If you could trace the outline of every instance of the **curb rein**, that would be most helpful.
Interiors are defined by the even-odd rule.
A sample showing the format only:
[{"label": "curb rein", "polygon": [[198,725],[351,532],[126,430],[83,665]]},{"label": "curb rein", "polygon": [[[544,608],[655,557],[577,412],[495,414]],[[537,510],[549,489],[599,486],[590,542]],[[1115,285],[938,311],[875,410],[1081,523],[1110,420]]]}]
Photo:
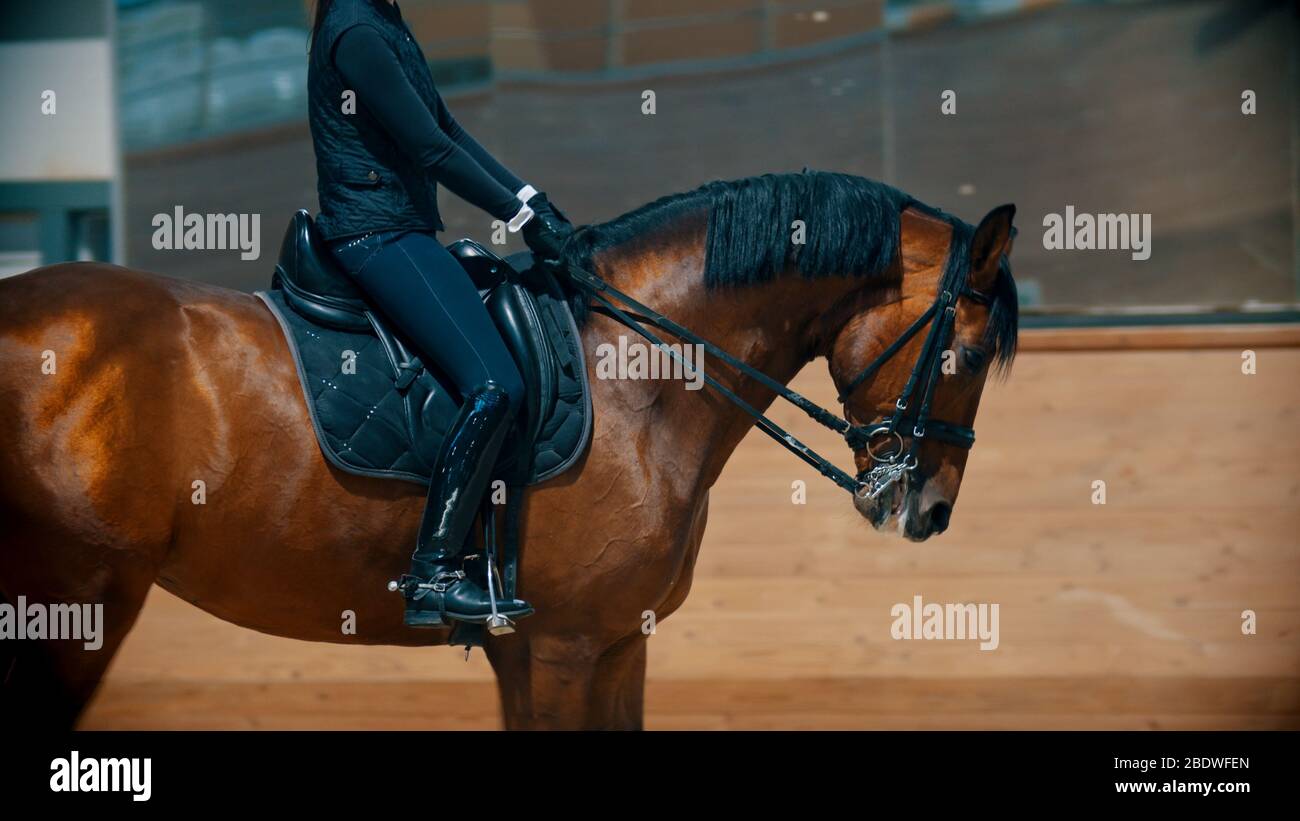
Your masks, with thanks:
[{"label": "curb rein", "polygon": [[[643,322],[694,344],[776,393],[819,423],[842,436],[853,451],[866,450],[875,464],[851,477],[701,369],[703,381],[752,418],[759,429],[843,489],[852,494],[874,500],[918,466],[917,450],[922,439],[930,438],[969,450],[976,440],[973,428],[928,418],[935,388],[939,379],[942,354],[954,328],[957,302],[962,295],[987,306],[992,298],[967,286],[967,260],[973,229],[952,220],[953,234],[943,275],[935,301],[901,335],[847,384],[836,400],[842,403],[924,327],[930,326],[923,348],[889,419],[868,425],[856,425],[805,397],[610,285],[597,275],[572,265],[546,261],[600,304],[591,308],[618,321],[682,364],[687,374],[695,375],[693,367],[657,335],[643,326]],[[898,445],[885,455],[872,447],[872,443],[881,439]],[[909,414],[910,399],[920,385],[920,410]],[[609,294],[633,311],[631,315],[610,301]],[[911,436],[910,446],[904,450],[903,435]],[[911,425],[910,434],[899,431],[903,425]]]}]

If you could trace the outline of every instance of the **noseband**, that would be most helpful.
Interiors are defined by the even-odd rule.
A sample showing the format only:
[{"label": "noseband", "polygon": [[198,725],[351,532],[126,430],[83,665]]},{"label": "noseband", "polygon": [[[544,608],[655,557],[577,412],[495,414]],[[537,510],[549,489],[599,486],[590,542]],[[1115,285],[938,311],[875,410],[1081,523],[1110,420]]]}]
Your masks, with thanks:
[{"label": "noseband", "polygon": [[[866,450],[874,464],[856,475],[861,490],[869,499],[875,499],[919,464],[916,453],[926,436],[967,450],[974,446],[975,432],[971,427],[930,419],[929,415],[935,387],[940,379],[942,358],[954,330],[958,299],[963,296],[982,305],[990,305],[991,297],[969,287],[967,266],[963,264],[968,256],[971,233],[958,223],[953,223],[953,234],[944,273],[935,302],[892,343],[845,386],[837,400],[842,404],[918,333],[928,325],[929,331],[907,382],[888,419],[868,426],[850,426],[843,434],[853,450]],[[882,441],[898,445],[886,455],[872,444]],[[903,435],[910,435],[910,445],[904,450]],[[919,406],[913,407],[913,398],[919,391]]]},{"label": "noseband", "polygon": [[[935,302],[842,390],[838,398],[841,404],[923,328],[930,328],[920,355],[889,419],[863,426],[856,425],[817,404],[608,284],[595,274],[567,264],[556,265],[561,274],[599,303],[591,307],[633,330],[682,365],[685,373],[694,376],[694,367],[644,324],[652,325],[697,346],[755,380],[808,414],[811,418],[843,436],[853,451],[866,450],[875,464],[853,477],[841,470],[706,373],[699,374],[708,385],[751,417],[759,429],[848,492],[874,499],[918,466],[917,449],[926,437],[968,450],[974,445],[974,428],[928,418],[934,390],[941,374],[942,353],[954,330],[957,300],[963,296],[981,304],[990,304],[990,297],[967,286],[967,264],[973,228],[951,218],[952,235],[944,272]],[[871,446],[883,438],[899,445],[887,457]],[[921,400],[915,412],[909,410],[918,388]],[[634,314],[616,306],[609,297],[616,298]],[[910,446],[904,451],[903,436],[911,437]]]}]

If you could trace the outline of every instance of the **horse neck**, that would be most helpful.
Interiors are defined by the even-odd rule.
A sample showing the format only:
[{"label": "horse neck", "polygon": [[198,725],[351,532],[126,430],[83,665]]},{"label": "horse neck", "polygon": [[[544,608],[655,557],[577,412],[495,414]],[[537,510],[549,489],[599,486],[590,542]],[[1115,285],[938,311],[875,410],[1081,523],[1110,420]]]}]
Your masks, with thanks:
[{"label": "horse neck", "polygon": [[[827,351],[851,295],[864,290],[863,280],[837,276],[806,281],[790,270],[766,283],[707,290],[703,282],[705,227],[697,225],[663,241],[640,241],[633,247],[610,248],[592,260],[599,274],[617,288],[785,385],[814,357]],[[597,391],[607,390],[618,405],[651,410],[655,427],[670,433],[677,453],[700,453],[703,487],[711,485],[732,451],[753,425],[753,418],[708,387],[687,391],[685,380],[597,380]],[[704,371],[762,412],[774,401],[774,394],[711,356],[704,356]],[[617,344],[618,335],[627,335],[630,341],[646,341],[612,320],[596,316],[589,329],[588,349],[603,342]],[[672,335],[649,328],[668,343],[680,342]]]}]

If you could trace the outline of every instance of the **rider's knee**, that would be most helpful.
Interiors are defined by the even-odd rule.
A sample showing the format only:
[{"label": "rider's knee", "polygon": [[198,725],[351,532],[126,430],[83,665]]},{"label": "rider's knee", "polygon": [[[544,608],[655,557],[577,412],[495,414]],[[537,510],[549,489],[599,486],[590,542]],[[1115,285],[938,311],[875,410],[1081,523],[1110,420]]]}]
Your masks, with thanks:
[{"label": "rider's knee", "polygon": [[503,402],[506,406],[508,416],[512,417],[518,414],[523,405],[525,390],[523,379],[515,372],[495,375],[484,384],[483,389],[490,392],[497,400]]}]

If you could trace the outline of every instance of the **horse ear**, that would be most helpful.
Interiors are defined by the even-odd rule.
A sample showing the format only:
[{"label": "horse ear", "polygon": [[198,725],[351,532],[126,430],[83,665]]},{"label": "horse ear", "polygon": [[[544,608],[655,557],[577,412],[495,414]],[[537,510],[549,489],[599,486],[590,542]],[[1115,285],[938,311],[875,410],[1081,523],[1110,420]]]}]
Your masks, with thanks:
[{"label": "horse ear", "polygon": [[1012,224],[1016,209],[1014,204],[1005,204],[993,209],[981,221],[973,237],[971,247],[970,287],[979,291],[990,291],[995,281],[1003,255],[1010,253],[1014,230]]}]

